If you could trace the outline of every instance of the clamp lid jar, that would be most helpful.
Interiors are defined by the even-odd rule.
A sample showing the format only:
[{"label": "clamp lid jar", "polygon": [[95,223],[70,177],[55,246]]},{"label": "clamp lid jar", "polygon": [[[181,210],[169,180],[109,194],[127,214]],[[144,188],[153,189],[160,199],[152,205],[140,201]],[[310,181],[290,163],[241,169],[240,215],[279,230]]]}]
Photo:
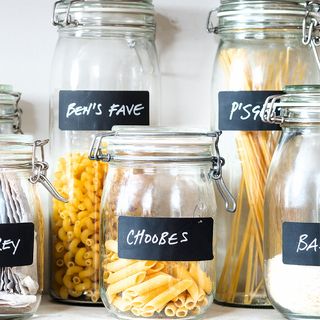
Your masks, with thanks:
[{"label": "clamp lid jar", "polygon": [[[53,244],[51,294],[56,300],[80,303],[100,303],[98,276],[99,272],[99,221],[100,203],[104,177],[107,171],[107,164],[88,161],[87,155],[92,139],[98,132],[108,131],[115,125],[158,125],[160,108],[160,76],[155,41],[155,13],[152,1],[146,0],[125,1],[121,0],[72,0],[55,2],[53,13],[53,23],[58,29],[59,37],[53,59],[50,104],[50,136],[54,166],[54,185],[71,200],[67,205],[56,201],[52,205],[52,225],[65,225],[68,229],[52,228],[52,240]],[[70,265],[75,266],[81,281],[70,283],[67,271]],[[54,245],[62,239],[71,245],[58,248],[65,256],[62,266]],[[85,247],[88,266],[80,259]]]},{"label": "clamp lid jar", "polygon": [[313,86],[292,86],[286,87],[283,94],[271,97],[266,102],[264,110],[263,119],[272,123],[280,124],[282,128],[282,134],[273,157],[266,185],[264,246],[265,250],[265,278],[268,295],[273,305],[288,319],[320,319],[320,284],[320,252],[319,248],[320,232],[319,196],[320,188],[319,176],[320,150],[319,144],[320,136],[320,85]]},{"label": "clamp lid jar", "polygon": [[[217,179],[220,188],[225,191],[221,176],[221,169],[224,162],[218,152],[219,132],[207,133],[203,132],[181,131],[165,128],[122,129],[114,128],[112,133],[97,137],[92,146],[90,158],[109,162],[109,171],[106,179],[102,198],[101,261],[102,269],[100,274],[102,300],[109,311],[121,319],[149,318],[153,319],[174,318],[195,319],[204,314],[211,304],[215,290],[215,222],[216,204],[212,180]],[[233,212],[235,203],[231,195],[227,192],[223,195],[228,198],[227,208]],[[104,140],[108,145],[108,154],[104,150]]]},{"label": "clamp lid jar", "polygon": [[[32,136],[11,134],[9,135],[0,135],[0,280],[0,318],[9,319],[25,318],[34,314],[39,306],[43,287],[44,255],[44,225],[42,208],[35,184],[39,182],[45,185],[54,194],[46,177],[48,166],[43,157],[43,148],[47,141],[33,141]],[[41,149],[41,159],[37,155],[37,149]]]},{"label": "clamp lid jar", "polygon": [[[280,94],[286,85],[312,84],[319,82],[318,64],[314,54],[309,45],[315,48],[319,38],[317,34],[319,17],[316,1],[259,0],[235,1],[223,1],[217,10],[210,13],[207,30],[220,36],[220,45],[216,55],[212,77],[212,128],[222,130],[224,133],[221,139],[221,152],[230,160],[224,170],[225,181],[232,192],[238,195],[238,210],[234,216],[229,215],[218,209],[217,222],[219,228],[217,269],[218,279],[216,301],[225,304],[264,307],[270,307],[263,280],[263,230],[264,226],[263,213],[265,183],[272,156],[279,137],[279,125],[262,123],[260,113],[266,98],[271,95]],[[211,18],[216,11],[219,22],[215,28]]]}]

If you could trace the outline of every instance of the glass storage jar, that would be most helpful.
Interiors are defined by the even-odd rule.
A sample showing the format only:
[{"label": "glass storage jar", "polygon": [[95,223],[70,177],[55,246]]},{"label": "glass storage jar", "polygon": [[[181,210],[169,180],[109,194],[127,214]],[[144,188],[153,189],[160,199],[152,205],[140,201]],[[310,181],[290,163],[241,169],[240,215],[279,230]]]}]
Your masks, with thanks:
[{"label": "glass storage jar", "polygon": [[[61,301],[92,303],[100,302],[98,278],[99,266],[99,214],[104,175],[107,171],[107,165],[89,161],[87,157],[88,150],[94,134],[101,130],[110,130],[113,125],[157,125],[159,116],[160,77],[155,46],[155,24],[154,9],[151,0],[124,1],[120,0],[88,0],[76,1],[57,1],[54,11],[54,23],[59,28],[59,38],[53,59],[50,104],[50,124],[52,157],[54,162],[53,174],[55,187],[70,200],[67,205],[54,200],[52,208],[52,262],[51,296]],[[80,277],[76,283],[69,282],[70,272]],[[61,252],[57,252],[56,244],[62,241],[66,243]],[[63,254],[63,264],[56,265]]]},{"label": "glass storage jar", "polygon": [[[263,231],[263,211],[265,183],[270,162],[279,134],[277,125],[263,124],[259,115],[265,99],[272,94],[276,94],[286,85],[315,83],[319,82],[319,73],[315,72],[317,65],[311,49],[302,44],[302,26],[307,11],[303,1],[295,1],[251,0],[247,1],[225,0],[217,10],[218,26],[213,29],[210,15],[207,28],[220,36],[221,40],[214,64],[212,86],[212,127],[225,131],[222,140],[222,152],[229,161],[225,169],[226,183],[232,193],[238,196],[237,211],[235,215],[226,214],[223,210],[218,210],[217,225],[219,229],[217,259],[217,270],[218,280],[216,298],[217,302],[235,305],[256,306],[270,306],[263,281],[263,255],[262,251]],[[307,7],[311,11],[306,20],[309,24],[312,17],[314,7]]]},{"label": "glass storage jar", "polygon": [[[218,152],[213,153],[213,140],[217,149],[220,132],[205,133],[169,131],[163,128],[138,129],[134,128],[114,128],[113,132],[105,135],[98,136],[93,144],[90,155],[92,159],[110,161],[102,198],[101,211],[102,218],[101,229],[101,265],[100,278],[102,299],[108,310],[121,319],[141,319],[147,317],[152,319],[175,318],[196,319],[207,310],[211,304],[215,290],[215,231],[213,232],[216,208],[212,179],[216,180],[223,185],[221,178],[221,167],[224,163]],[[225,205],[230,211],[234,210],[235,201],[228,192],[224,194],[230,202]],[[108,153],[102,150],[104,137],[108,144]]]},{"label": "glass storage jar", "polygon": [[35,184],[39,182],[49,188],[50,192],[54,193],[45,175],[48,166],[44,159],[36,159],[37,148],[41,148],[43,153],[43,147],[48,141],[33,141],[32,136],[9,134],[0,136],[0,318],[7,319],[14,319],[27,317],[33,315],[39,306],[43,287],[44,249],[44,225],[42,209]]},{"label": "glass storage jar", "polygon": [[[264,247],[265,259],[265,278],[268,295],[273,305],[288,319],[320,319],[320,219],[319,204],[320,182],[319,178],[320,168],[320,86],[294,86],[285,88],[285,94],[269,100],[265,113],[267,120],[272,123],[281,123],[282,131],[281,137],[272,160],[266,186]],[[275,108],[280,108],[280,115],[275,113]]]},{"label": "glass storage jar", "polygon": [[13,86],[5,84],[0,84],[0,134],[22,133],[21,128],[21,116],[22,110],[18,106],[21,97],[21,93],[13,91]]}]

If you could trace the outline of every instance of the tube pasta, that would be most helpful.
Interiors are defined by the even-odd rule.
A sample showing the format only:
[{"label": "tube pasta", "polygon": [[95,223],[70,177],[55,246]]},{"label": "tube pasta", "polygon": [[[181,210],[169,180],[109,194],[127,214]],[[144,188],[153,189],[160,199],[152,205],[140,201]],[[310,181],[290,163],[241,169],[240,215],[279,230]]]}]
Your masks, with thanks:
[{"label": "tube pasta", "polygon": [[124,300],[120,297],[116,297],[113,301],[113,305],[118,309],[123,312],[129,311],[131,308],[131,304],[128,302]]},{"label": "tube pasta", "polygon": [[108,264],[107,263],[106,269],[107,271],[114,272],[118,271],[125,267],[130,265],[136,262],[136,260],[132,260],[120,259]]},{"label": "tube pasta", "polygon": [[[188,271],[183,265],[176,265],[175,268],[175,274],[178,279],[185,279],[190,280],[192,281],[192,285],[188,288],[188,292],[189,292],[194,301],[198,301],[197,300],[199,296],[199,290],[197,284]],[[211,284],[211,281],[210,282]]]},{"label": "tube pasta", "polygon": [[141,307],[143,306],[156,297],[160,294],[167,290],[169,287],[168,285],[164,285],[164,286],[158,288],[144,294],[137,297],[132,300],[132,305],[135,307]]},{"label": "tube pasta", "polygon": [[[195,314],[204,312],[212,301],[213,283],[206,271],[212,268],[211,262],[187,262],[134,260],[119,258],[118,251],[118,217],[115,213],[118,201],[117,194],[121,185],[120,181],[123,170],[119,169],[112,172],[108,178],[115,182],[108,185],[109,190],[106,195],[105,206],[101,211],[105,215],[103,228],[105,232],[102,236],[103,246],[101,252],[101,293],[103,301],[109,305],[111,310],[115,312],[122,312],[121,317],[158,318],[164,318],[168,317],[179,318],[191,317]],[[138,204],[132,203],[129,209],[132,216],[141,216]]]},{"label": "tube pasta", "polygon": [[52,292],[54,296],[63,300],[73,298],[77,300],[90,300],[95,303],[100,299],[99,290],[99,279],[95,273],[99,270],[100,263],[99,254],[99,236],[100,204],[104,177],[107,171],[107,164],[95,162],[89,160],[86,153],[71,153],[59,159],[57,165],[54,175],[54,185],[59,192],[70,200],[67,204],[53,199],[52,223],[53,243],[53,261],[55,274],[52,278]]},{"label": "tube pasta", "polygon": [[157,262],[147,261],[139,261],[124,268],[110,275],[107,281],[107,283],[111,284],[119,281],[127,277],[135,274],[141,271],[145,271],[153,267],[156,263]]},{"label": "tube pasta", "polygon": [[136,285],[141,283],[144,279],[146,275],[146,272],[140,272],[138,273],[112,284],[110,284],[107,290],[107,294],[110,296],[114,295],[118,293],[126,290]]},{"label": "tube pasta", "polygon": [[[102,257],[102,266],[103,270],[102,275],[103,291],[108,301],[112,306],[122,312],[127,312],[139,317],[147,318],[155,315],[153,314],[163,312],[163,315],[169,317],[185,317],[201,313],[202,307],[204,308],[209,305],[209,299],[207,295],[212,295],[213,284],[208,276],[201,268],[199,262],[174,262],[152,261],[135,260],[121,259],[117,257],[115,261],[111,261],[110,257],[117,255],[114,251],[117,248],[116,241],[105,241],[108,247]],[[150,273],[150,269],[155,271]]]},{"label": "tube pasta", "polygon": [[155,273],[157,273],[161,271],[165,268],[165,263],[159,262],[157,262],[153,267],[148,270],[147,274],[150,274],[148,275]]},{"label": "tube pasta", "polygon": [[176,313],[177,308],[174,303],[170,302],[165,308],[164,311],[165,315],[169,317],[174,317]]},{"label": "tube pasta", "polygon": [[190,273],[192,277],[196,282],[200,288],[201,288],[208,294],[210,294],[212,291],[212,282],[205,272],[203,272],[198,264],[194,263],[192,263],[190,267]]},{"label": "tube pasta", "polygon": [[164,292],[146,304],[144,308],[145,311],[155,311],[160,312],[165,306],[168,303],[173,299],[183,292],[189,287],[193,284],[191,280],[183,280],[168,288],[169,289]]},{"label": "tube pasta", "polygon": [[[142,261],[119,259],[114,262],[108,262],[103,259],[103,275],[102,279],[103,283],[106,288],[106,296],[110,304],[122,312],[131,312],[133,315],[147,318],[153,316],[155,312],[162,312],[169,317],[185,317],[188,315],[200,314],[202,307],[208,306],[209,301],[204,290],[200,287],[197,291],[197,299],[192,299],[189,288],[196,284],[198,286],[192,275],[196,269],[199,279],[211,280],[208,276],[204,277],[205,273],[199,273],[200,267],[197,263],[193,262],[189,264],[183,263],[172,263],[172,267],[164,270],[171,270],[171,275],[162,271],[157,273],[147,274],[153,268],[157,268],[159,262],[151,261]],[[109,271],[111,265],[118,268],[112,268],[115,272]],[[166,262],[160,262],[163,266],[167,264]],[[109,252],[104,255],[107,256]],[[181,279],[184,277],[188,279]]]},{"label": "tube pasta", "polygon": [[185,307],[180,307],[182,308],[178,308],[176,311],[176,314],[175,315],[180,318],[186,317],[188,313],[188,309]]},{"label": "tube pasta", "polygon": [[174,303],[174,305],[178,308],[184,306],[186,301],[186,295],[183,293],[181,294],[175,298],[173,299]]},{"label": "tube pasta", "polygon": [[128,289],[123,293],[124,296],[135,297],[139,295],[141,295],[150,291],[151,290],[155,289],[160,286],[169,285],[170,283],[173,279],[173,277],[169,275],[164,275],[160,274],[142,283]]},{"label": "tube pasta", "polygon": [[187,296],[185,303],[185,307],[189,310],[193,310],[194,309],[196,305],[196,302],[191,296]]}]

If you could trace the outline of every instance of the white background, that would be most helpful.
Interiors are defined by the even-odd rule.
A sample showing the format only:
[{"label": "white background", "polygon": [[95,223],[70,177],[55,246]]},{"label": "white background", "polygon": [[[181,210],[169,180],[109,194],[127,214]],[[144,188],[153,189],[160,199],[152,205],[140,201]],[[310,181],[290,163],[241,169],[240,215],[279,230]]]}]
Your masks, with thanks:
[{"label": "white background", "polygon": [[[218,5],[219,0],[154,0],[155,9],[157,13],[157,45],[162,75],[162,112],[164,125],[209,126],[210,104],[210,85],[214,56],[218,40],[216,36],[206,33],[206,21],[209,11]],[[32,134],[37,138],[43,138],[48,137],[48,107],[49,85],[51,61],[57,38],[56,28],[51,23],[53,0],[11,0],[9,1],[0,1],[0,83],[6,83],[14,85],[15,90],[22,92],[23,122],[23,131]]]},{"label": "white background", "polygon": [[[154,0],[155,9],[157,13],[157,45],[162,75],[162,115],[163,125],[173,125],[199,127],[199,126],[210,127],[210,86],[213,61],[218,42],[217,37],[206,32],[206,22],[209,11],[218,5],[219,0]],[[51,62],[57,38],[57,30],[51,23],[53,0],[13,0],[7,1],[1,0],[0,5],[0,83],[12,84],[16,91],[22,92],[22,100],[20,104],[24,110],[22,128],[24,132],[42,139],[48,137],[49,109],[49,85]],[[48,198],[41,192],[46,213]],[[48,221],[48,213],[45,220]]]}]

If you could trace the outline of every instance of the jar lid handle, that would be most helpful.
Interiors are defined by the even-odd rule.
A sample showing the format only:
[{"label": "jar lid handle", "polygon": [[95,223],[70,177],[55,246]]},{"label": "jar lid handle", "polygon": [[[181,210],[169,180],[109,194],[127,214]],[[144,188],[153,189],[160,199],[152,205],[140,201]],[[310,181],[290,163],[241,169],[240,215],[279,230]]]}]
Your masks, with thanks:
[{"label": "jar lid handle", "polygon": [[[46,176],[47,171],[49,167],[47,162],[45,161],[44,156],[44,146],[50,141],[47,139],[45,140],[37,140],[33,143],[32,162],[32,174],[28,179],[30,183],[35,184],[39,182],[41,184],[47,189],[52,196],[58,200],[63,202],[67,204],[68,200],[61,196]],[[40,148],[41,158],[41,160],[37,160],[37,152],[38,148]]]},{"label": "jar lid handle", "polygon": [[305,6],[307,11],[303,21],[302,29],[303,33],[302,43],[305,45],[310,45],[314,54],[315,59],[320,72],[320,59],[316,48],[320,46],[320,38],[319,34],[320,28],[320,0],[309,0],[305,2]]},{"label": "jar lid handle", "polygon": [[215,139],[215,144],[214,142],[216,157],[215,155],[212,159],[212,167],[209,173],[210,178],[214,180],[221,196],[225,202],[225,207],[228,212],[233,213],[237,210],[237,206],[236,202],[233,196],[227,187],[224,181],[222,174],[222,167],[223,167],[225,163],[225,159],[224,158],[220,156],[219,144],[219,140],[220,136],[222,133],[221,131],[217,131],[215,136],[213,136]]}]

